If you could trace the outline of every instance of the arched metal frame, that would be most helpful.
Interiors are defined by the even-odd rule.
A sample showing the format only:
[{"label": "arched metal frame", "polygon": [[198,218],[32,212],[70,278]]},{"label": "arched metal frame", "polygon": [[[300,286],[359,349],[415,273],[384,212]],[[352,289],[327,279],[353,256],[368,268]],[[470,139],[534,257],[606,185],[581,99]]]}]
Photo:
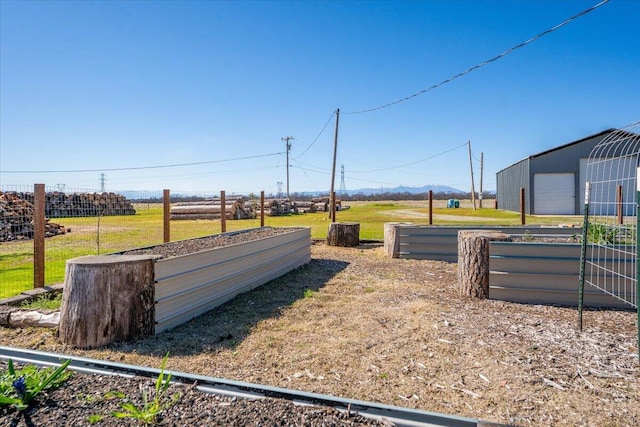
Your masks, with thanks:
[{"label": "arched metal frame", "polygon": [[579,324],[582,329],[582,312],[584,284],[589,284],[623,301],[638,310],[638,348],[640,358],[640,287],[638,281],[640,265],[638,259],[640,243],[638,235],[640,196],[640,175],[638,171],[640,164],[640,121],[624,128],[612,132],[593,149],[589,156],[586,169],[585,207],[582,252],[580,271]]}]

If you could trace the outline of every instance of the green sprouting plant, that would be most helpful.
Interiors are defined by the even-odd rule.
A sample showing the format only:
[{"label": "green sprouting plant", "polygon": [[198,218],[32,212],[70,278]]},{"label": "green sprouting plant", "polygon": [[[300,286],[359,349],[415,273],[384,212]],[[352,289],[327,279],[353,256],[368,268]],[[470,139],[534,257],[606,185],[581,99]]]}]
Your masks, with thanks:
[{"label": "green sprouting plant", "polygon": [[305,289],[303,294],[304,298],[312,298],[314,296],[314,292],[310,289],[306,288],[308,289]]},{"label": "green sprouting plant", "polygon": [[100,422],[104,419],[104,415],[98,414],[92,414],[94,415],[89,415],[87,418],[88,423],[92,425]]},{"label": "green sprouting plant", "polygon": [[614,244],[618,242],[619,229],[610,227],[604,224],[593,223],[589,223],[588,228],[588,241],[592,243],[601,244]]},{"label": "green sprouting plant", "polygon": [[529,230],[525,230],[525,231],[522,236],[522,241],[526,242],[533,241],[534,239],[534,237]]},{"label": "green sprouting plant", "polygon": [[131,418],[136,419],[146,424],[151,424],[155,422],[157,417],[162,411],[171,407],[176,403],[180,396],[180,393],[175,393],[171,396],[166,396],[166,392],[170,385],[171,374],[165,375],[164,370],[169,354],[167,353],[162,361],[160,373],[156,381],[154,391],[148,394],[147,389],[142,388],[142,406],[138,407],[125,395],[121,393],[114,393],[117,397],[121,397],[125,398],[125,402],[121,403],[121,408],[125,411],[115,411],[110,414],[117,418]]},{"label": "green sprouting plant", "polygon": [[54,370],[53,368],[38,368],[32,365],[28,365],[21,369],[15,369],[13,361],[9,358],[7,371],[2,373],[0,377],[0,405],[12,405],[20,411],[26,410],[35,397],[42,391],[46,389],[54,389],[58,387],[62,384],[73,374],[66,369],[72,360],[67,360]]}]

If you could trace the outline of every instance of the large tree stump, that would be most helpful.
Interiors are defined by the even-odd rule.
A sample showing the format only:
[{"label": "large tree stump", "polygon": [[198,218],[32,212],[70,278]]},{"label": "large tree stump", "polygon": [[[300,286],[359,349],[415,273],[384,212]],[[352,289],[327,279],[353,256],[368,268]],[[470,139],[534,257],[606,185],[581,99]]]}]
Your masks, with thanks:
[{"label": "large tree stump", "polygon": [[93,348],[119,341],[131,340],[153,335],[155,330],[155,300],[153,256],[147,255],[107,255],[105,256],[86,256],[68,260],[66,264],[65,281],[62,302],[59,335],[63,343],[82,348]]},{"label": "large tree stump", "polygon": [[460,230],[458,233],[458,275],[459,287],[461,294],[481,299],[489,298],[489,241],[511,241],[511,237],[504,233],[491,230]]},{"label": "large tree stump", "polygon": [[360,224],[351,222],[332,222],[330,225],[327,236],[327,244],[332,246],[351,247],[359,245],[359,236]]},{"label": "large tree stump", "polygon": [[399,258],[400,254],[400,238],[398,230],[401,225],[407,225],[408,223],[393,222],[389,222],[384,224],[384,252],[387,257],[395,258]]}]

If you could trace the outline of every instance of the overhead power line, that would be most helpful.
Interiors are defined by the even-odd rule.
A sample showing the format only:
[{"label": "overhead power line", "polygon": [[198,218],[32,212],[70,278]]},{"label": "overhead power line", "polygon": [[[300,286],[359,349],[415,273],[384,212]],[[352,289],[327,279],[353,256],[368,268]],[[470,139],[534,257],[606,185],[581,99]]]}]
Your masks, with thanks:
[{"label": "overhead power line", "polygon": [[334,110],[331,115],[319,133],[309,146],[299,155],[292,160],[296,160],[303,156],[315,143],[319,138],[325,130],[328,125],[331,121],[336,112]]},{"label": "overhead power line", "polygon": [[555,31],[575,20],[589,13],[607,3],[610,0],[604,0],[585,10],[542,32],[519,44],[506,50],[493,58],[486,60],[459,73],[449,78],[420,91],[405,97],[383,105],[363,110],[348,112],[343,114],[359,114],[371,112],[389,107],[411,99],[451,82],[456,79],[500,59],[516,50],[525,46],[537,40],[542,37]]},{"label": "overhead power line", "polygon": [[400,168],[410,166],[427,161],[445,154],[463,147],[467,146],[467,143],[463,143],[463,144],[441,152],[433,155],[426,158],[407,163],[389,167],[385,168],[369,170],[361,171],[351,171],[351,173],[366,173],[379,172],[391,170]]},{"label": "overhead power line", "polygon": [[176,164],[145,166],[118,168],[83,169],[67,170],[32,170],[0,171],[0,173],[70,173],[93,172],[123,171],[155,169],[168,168],[190,166],[238,161],[280,155],[285,154],[282,152],[281,152],[267,154],[241,157],[237,158],[186,163]]}]

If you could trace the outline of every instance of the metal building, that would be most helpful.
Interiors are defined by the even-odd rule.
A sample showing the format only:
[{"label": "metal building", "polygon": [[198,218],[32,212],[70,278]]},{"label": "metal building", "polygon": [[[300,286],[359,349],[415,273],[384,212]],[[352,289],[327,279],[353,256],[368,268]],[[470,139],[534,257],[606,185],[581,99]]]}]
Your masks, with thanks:
[{"label": "metal building", "polygon": [[521,188],[524,188],[525,198],[524,202],[526,214],[548,215],[577,215],[584,212],[584,190],[586,178],[586,163],[593,148],[616,129],[609,129],[599,133],[528,157],[503,169],[496,174],[497,183],[496,194],[499,209],[519,212]]}]

